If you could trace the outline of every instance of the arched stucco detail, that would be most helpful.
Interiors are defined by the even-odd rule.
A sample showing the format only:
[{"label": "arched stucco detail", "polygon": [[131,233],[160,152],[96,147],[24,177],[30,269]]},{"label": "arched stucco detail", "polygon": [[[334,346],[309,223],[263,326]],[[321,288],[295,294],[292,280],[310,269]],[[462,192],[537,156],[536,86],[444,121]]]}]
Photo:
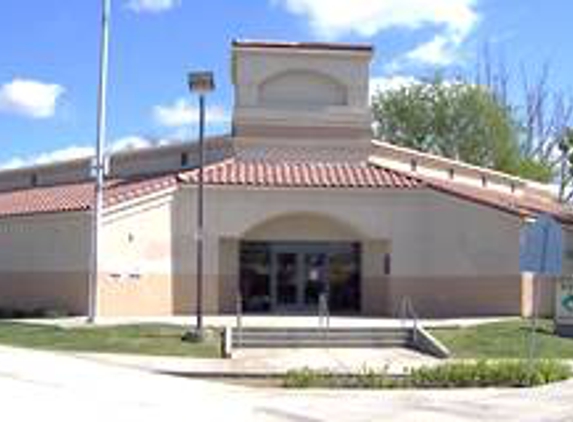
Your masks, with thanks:
[{"label": "arched stucco detail", "polygon": [[289,213],[271,217],[251,227],[244,231],[241,237],[248,240],[318,241],[355,241],[364,237],[362,233],[350,224],[339,219],[328,215],[315,213]]},{"label": "arched stucco detail", "polygon": [[287,70],[271,76],[266,79],[259,85],[258,92],[259,105],[279,107],[302,107],[341,106],[348,104],[347,87],[332,77],[323,73],[306,70]]}]

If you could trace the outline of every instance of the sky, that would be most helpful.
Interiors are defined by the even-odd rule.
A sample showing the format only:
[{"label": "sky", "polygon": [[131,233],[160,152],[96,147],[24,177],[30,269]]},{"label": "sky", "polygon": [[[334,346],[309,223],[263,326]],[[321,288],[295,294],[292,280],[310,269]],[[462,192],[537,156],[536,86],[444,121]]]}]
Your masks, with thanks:
[{"label": "sky", "polygon": [[[215,73],[217,89],[208,98],[208,134],[219,134],[229,131],[233,95],[230,77],[230,44],[232,39],[263,39],[300,41],[360,42],[374,45],[376,53],[371,68],[371,87],[383,87],[441,72],[452,74],[469,74],[474,69],[478,53],[486,44],[494,57],[502,59],[517,81],[524,70],[532,77],[548,62],[551,71],[550,84],[559,90],[573,95],[573,56],[571,52],[573,4],[570,0],[211,0],[112,0],[107,150],[114,151],[195,138],[197,130],[197,100],[186,89],[186,75],[189,70],[208,69]],[[89,155],[95,145],[101,0],[2,0],[0,12],[0,168],[12,168]]]}]

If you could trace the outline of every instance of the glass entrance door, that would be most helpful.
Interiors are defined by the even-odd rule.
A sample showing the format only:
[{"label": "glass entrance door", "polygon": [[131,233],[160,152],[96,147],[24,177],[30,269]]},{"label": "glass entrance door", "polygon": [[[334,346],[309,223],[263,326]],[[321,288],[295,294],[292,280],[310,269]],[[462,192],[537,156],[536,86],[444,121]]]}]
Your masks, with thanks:
[{"label": "glass entrance door", "polygon": [[296,309],[299,303],[300,289],[300,254],[295,252],[278,252],[273,254],[274,280],[274,308],[282,310]]},{"label": "glass entrance door", "polygon": [[321,252],[314,252],[298,245],[290,250],[286,248],[279,248],[272,254],[273,292],[273,310],[278,311],[315,312],[318,305],[320,294],[327,293],[328,283],[327,277],[328,273],[328,254]]},{"label": "glass entrance door", "polygon": [[318,306],[319,300],[321,294],[328,294],[328,282],[327,278],[328,270],[328,257],[326,253],[316,252],[308,252],[303,254],[303,262],[304,268],[302,281],[303,299],[303,304],[305,307],[314,309]]},{"label": "glass entrance door", "polygon": [[331,313],[352,313],[360,310],[360,247],[358,243],[338,242],[242,242],[240,264],[241,272],[240,285],[244,309],[248,312],[307,313],[316,314],[321,293],[325,293]]}]

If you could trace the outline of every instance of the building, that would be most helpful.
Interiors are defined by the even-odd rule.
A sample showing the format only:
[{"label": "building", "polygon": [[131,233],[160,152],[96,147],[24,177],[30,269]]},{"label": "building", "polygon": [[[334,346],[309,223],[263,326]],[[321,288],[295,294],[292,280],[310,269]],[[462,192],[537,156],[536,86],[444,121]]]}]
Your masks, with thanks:
[{"label": "building", "polygon": [[[327,293],[332,314],[393,315],[403,298],[409,297],[421,316],[524,315],[531,312],[533,277],[519,273],[519,243],[521,227],[541,212],[551,213],[568,228],[573,215],[558,205],[547,187],[501,173],[372,140],[368,97],[369,65],[374,50],[366,45],[237,41],[232,44],[232,70],[235,93],[232,135],[211,138],[206,143],[205,194],[206,231],[204,309],[211,314],[234,312],[239,297],[245,312],[288,313],[315,313],[320,294]],[[195,221],[197,182],[197,151],[195,142],[114,154],[110,159],[105,191],[105,204],[98,286],[98,316],[191,314],[195,305]],[[0,308],[56,308],[83,315],[88,307],[89,241],[93,183],[88,159],[0,172]],[[540,287],[545,311],[551,312],[551,288]]]}]

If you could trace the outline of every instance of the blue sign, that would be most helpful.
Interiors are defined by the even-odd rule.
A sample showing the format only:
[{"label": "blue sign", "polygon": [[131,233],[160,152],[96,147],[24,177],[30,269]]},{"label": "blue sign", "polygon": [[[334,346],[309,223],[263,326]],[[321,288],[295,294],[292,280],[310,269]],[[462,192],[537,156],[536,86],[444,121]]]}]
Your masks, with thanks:
[{"label": "blue sign", "polygon": [[540,274],[555,275],[560,275],[562,271],[563,249],[563,238],[561,225],[555,219],[548,215],[542,214],[537,218],[535,222],[524,227],[520,234],[520,270],[526,272],[532,272]]}]

